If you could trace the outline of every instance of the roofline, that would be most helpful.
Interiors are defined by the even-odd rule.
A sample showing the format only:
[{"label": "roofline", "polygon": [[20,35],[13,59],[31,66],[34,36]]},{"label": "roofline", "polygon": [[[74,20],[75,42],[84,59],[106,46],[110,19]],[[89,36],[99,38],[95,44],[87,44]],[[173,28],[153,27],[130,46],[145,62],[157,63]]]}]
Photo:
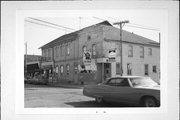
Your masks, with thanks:
[{"label": "roofline", "polygon": [[[101,23],[107,22],[109,25],[110,26],[114,27],[106,20],[105,21],[95,24],[91,25],[76,31],[66,34],[63,35],[55,39],[42,46],[37,49],[43,49],[41,48],[46,47],[47,44],[47,47],[49,43],[50,45],[50,42],[54,42],[52,41],[56,40],[61,37],[67,35],[74,33],[78,33],[77,34],[81,31],[83,31],[83,30],[93,26],[102,25],[104,25]],[[54,44],[55,43],[53,43],[53,44]]]},{"label": "roofline", "polygon": [[[157,44],[147,44],[134,42],[124,41],[121,42],[125,43],[129,43],[133,44],[144,45],[156,47],[160,47],[160,45],[157,41]],[[104,38],[105,41],[110,42],[111,41],[120,42],[120,40],[115,40]]]}]

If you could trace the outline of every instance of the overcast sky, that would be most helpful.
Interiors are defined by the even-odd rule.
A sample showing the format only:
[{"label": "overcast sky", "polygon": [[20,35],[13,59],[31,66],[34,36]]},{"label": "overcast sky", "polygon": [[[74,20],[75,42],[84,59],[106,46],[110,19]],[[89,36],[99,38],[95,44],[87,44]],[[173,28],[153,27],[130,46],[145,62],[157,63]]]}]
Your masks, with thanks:
[{"label": "overcast sky", "polygon": [[[88,16],[65,17],[61,16],[55,17],[28,17],[25,19],[25,23],[24,36],[25,41],[27,41],[27,52],[28,54],[41,55],[41,50],[37,48],[39,48],[45,44],[63,35],[83,28],[103,21],[103,20],[107,20],[111,23],[113,23],[119,21],[128,20],[131,22],[126,24],[123,28],[123,29],[153,40],[159,42],[159,32],[161,32],[165,23],[165,11],[161,10],[123,10],[119,12],[112,14],[104,14],[106,15],[87,17]],[[59,27],[43,22],[41,22],[44,21],[49,22],[58,25],[63,26],[68,28],[69,29],[62,28],[64,27]],[[43,21],[39,21],[37,20],[41,20]]]}]

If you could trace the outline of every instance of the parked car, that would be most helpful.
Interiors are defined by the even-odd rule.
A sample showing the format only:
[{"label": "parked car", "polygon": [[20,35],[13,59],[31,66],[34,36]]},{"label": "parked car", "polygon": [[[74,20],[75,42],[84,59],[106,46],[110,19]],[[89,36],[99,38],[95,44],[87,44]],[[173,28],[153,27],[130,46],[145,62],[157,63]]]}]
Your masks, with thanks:
[{"label": "parked car", "polygon": [[86,96],[95,98],[96,102],[101,103],[104,101],[113,102],[117,102],[134,104],[139,105],[146,107],[159,107],[160,105],[160,85],[158,84],[149,77],[137,76],[121,76],[117,77],[114,77],[110,78],[102,83],[101,83],[97,85],[88,85],[84,86],[83,90],[83,94]]}]

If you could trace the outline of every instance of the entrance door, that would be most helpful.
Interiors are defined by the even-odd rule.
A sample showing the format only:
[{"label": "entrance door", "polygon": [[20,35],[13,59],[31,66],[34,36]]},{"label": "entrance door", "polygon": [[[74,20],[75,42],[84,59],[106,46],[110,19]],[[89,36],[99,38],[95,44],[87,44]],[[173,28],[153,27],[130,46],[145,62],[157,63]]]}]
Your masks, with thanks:
[{"label": "entrance door", "polygon": [[105,79],[111,77],[111,64],[109,63],[104,63],[104,80],[107,80]]}]

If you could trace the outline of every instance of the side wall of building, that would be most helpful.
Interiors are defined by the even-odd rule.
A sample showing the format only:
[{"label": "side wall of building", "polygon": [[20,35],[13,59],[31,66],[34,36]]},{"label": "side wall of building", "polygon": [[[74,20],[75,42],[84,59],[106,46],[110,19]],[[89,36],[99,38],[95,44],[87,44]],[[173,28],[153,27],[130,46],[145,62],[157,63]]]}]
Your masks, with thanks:
[{"label": "side wall of building", "polygon": [[[152,45],[143,45],[131,43],[127,43],[123,42],[123,50],[122,48],[123,54],[123,75],[128,75],[128,64],[131,64],[130,69],[132,69],[131,71],[131,75],[136,75],[145,76],[145,64],[148,65],[148,76],[149,76],[156,81],[159,82],[160,74],[160,48]],[[107,49],[116,49],[116,62],[111,62],[112,76],[117,74],[113,72],[116,72],[116,63],[120,63],[120,41],[118,41],[120,38],[120,34],[119,29],[109,26],[104,26],[103,29],[104,33],[103,35],[103,39],[106,41],[103,43],[103,47]],[[128,57],[129,53],[129,46],[132,46],[133,55],[132,57]],[[144,49],[144,56],[142,59],[140,56],[141,48],[139,47],[143,47]],[[152,49],[152,55],[149,55],[149,48]],[[153,66],[155,66],[156,70],[153,71]]]}]

